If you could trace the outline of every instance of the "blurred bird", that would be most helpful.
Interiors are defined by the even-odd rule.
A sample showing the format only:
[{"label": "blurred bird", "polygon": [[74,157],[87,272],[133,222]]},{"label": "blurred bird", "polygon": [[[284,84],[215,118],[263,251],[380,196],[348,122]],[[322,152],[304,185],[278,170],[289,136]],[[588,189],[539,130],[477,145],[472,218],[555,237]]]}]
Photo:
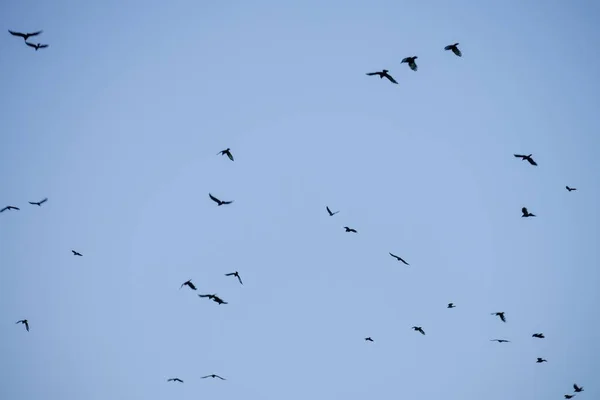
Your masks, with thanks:
[{"label": "blurred bird", "polygon": [[566,394],[565,393],[564,398],[568,400],[569,399],[573,398],[575,395]]},{"label": "blurred bird", "polygon": [[73,255],[76,256],[82,256],[82,254],[74,250],[72,250]]},{"label": "blurred bird", "polygon": [[583,387],[578,386],[577,384],[573,384],[574,390],[577,393],[584,391]]},{"label": "blurred bird", "polygon": [[227,155],[230,160],[233,161],[234,161],[234,159],[230,150],[230,148],[225,149],[216,154],[218,155]]},{"label": "blurred bird", "polygon": [[572,188],[568,186],[566,186],[566,188],[569,192],[574,191],[578,190],[576,188]]},{"label": "blurred bird", "polygon": [[418,67],[415,61],[418,57],[416,56],[412,56],[414,57],[407,57],[402,60],[401,63],[407,63],[411,70],[412,69],[413,71],[417,71]]},{"label": "blurred bird", "polygon": [[530,213],[526,207],[522,207],[522,217],[536,217],[536,215],[532,213]]},{"label": "blurred bird", "polygon": [[489,341],[495,341],[499,343],[506,343],[510,342],[509,340],[499,339],[493,339]]},{"label": "blurred bird", "polygon": [[181,379],[177,378],[171,378],[166,381],[170,382],[171,382],[171,381],[183,383],[183,381]]},{"label": "blurred bird", "polygon": [[40,49],[45,48],[46,48],[50,45],[46,44],[41,44],[39,43],[35,44],[28,42],[26,42],[26,46],[27,45],[33,48],[37,51]]},{"label": "blurred bird", "polygon": [[5,211],[8,210],[20,210],[20,208],[12,206],[7,206],[5,207],[1,209],[0,208],[0,213]]},{"label": "blurred bird", "polygon": [[386,78],[391,82],[395,84],[399,84],[398,83],[392,76],[387,73],[390,72],[386,69],[385,69],[380,72],[376,72],[366,73],[366,75],[371,76],[378,75],[381,79],[385,77]]},{"label": "blurred bird", "polygon": [[212,375],[203,376],[202,379],[209,378],[209,377],[212,378],[218,378],[222,380],[225,380],[225,378],[219,377],[221,376],[214,374],[210,374]]},{"label": "blurred bird", "polygon": [[539,165],[533,160],[532,155],[533,154],[526,155],[514,154],[514,157],[519,158],[520,158],[523,160],[527,160],[531,165],[535,166]]},{"label": "blurred bird", "polygon": [[26,41],[29,37],[37,36],[43,32],[42,30],[36,32],[30,33],[24,33],[8,30],[9,33],[14,36],[21,37]]},{"label": "blurred bird", "polygon": [[363,340],[373,342],[375,341],[370,337],[368,337]]},{"label": "blurred bird", "polygon": [[346,233],[347,232],[351,232],[356,233],[358,232],[354,229],[350,228],[346,226],[344,228]]},{"label": "blurred bird", "polygon": [[29,202],[29,204],[34,205],[40,206],[47,201],[48,201],[48,198],[44,198],[44,199],[38,202]]},{"label": "blurred bird", "polygon": [[29,332],[29,327],[28,320],[26,319],[22,319],[24,320],[20,320],[15,323],[17,324],[21,323],[21,324],[25,325],[26,330]]},{"label": "blurred bird", "polygon": [[209,197],[220,206],[226,204],[224,205],[230,204],[234,201],[222,201],[218,199],[211,194],[209,192]]},{"label": "blurred bird", "polygon": [[425,333],[423,329],[421,328],[423,327],[413,326],[412,329],[416,331],[422,333],[420,334],[425,335]]},{"label": "blurred bird", "polygon": [[409,264],[404,260],[400,257],[391,253],[390,251],[389,253],[390,255],[399,261],[405,264],[406,265],[411,265]]},{"label": "blurred bird", "polygon": [[496,313],[491,313],[491,315],[494,315],[499,317],[502,321],[502,322],[506,322],[505,315],[505,313],[503,312],[494,312]]},{"label": "blurred bird", "polygon": [[546,362],[548,361],[542,358],[538,357],[536,363],[541,363]]},{"label": "blurred bird", "polygon": [[225,274],[225,276],[233,276],[237,277],[238,281],[243,285],[243,283],[239,274],[238,271],[236,271],[234,272]]},{"label": "blurred bird", "polygon": [[189,288],[193,290],[197,290],[196,286],[191,282],[191,279],[183,283],[180,287],[180,289],[184,286],[188,286]]},{"label": "blurred bird", "polygon": [[448,308],[455,308],[456,306],[452,303],[448,303],[447,309]]},{"label": "blurred bird", "polygon": [[532,337],[537,338],[543,338],[541,339],[545,338],[544,334],[542,333],[534,333],[532,336]]},{"label": "blurred bird", "polygon": [[327,205],[326,208],[326,209],[330,217],[331,216],[332,216],[340,212],[338,211],[334,212],[333,213]]},{"label": "blurred bird", "polygon": [[203,295],[199,294],[198,296],[202,298],[208,298],[219,304],[227,304],[229,303],[225,302],[215,294],[211,294]]},{"label": "blurred bird", "polygon": [[451,50],[456,56],[461,57],[462,57],[462,53],[461,52],[458,48],[459,43],[453,43],[455,44],[445,46],[444,50],[449,51],[447,50]]}]

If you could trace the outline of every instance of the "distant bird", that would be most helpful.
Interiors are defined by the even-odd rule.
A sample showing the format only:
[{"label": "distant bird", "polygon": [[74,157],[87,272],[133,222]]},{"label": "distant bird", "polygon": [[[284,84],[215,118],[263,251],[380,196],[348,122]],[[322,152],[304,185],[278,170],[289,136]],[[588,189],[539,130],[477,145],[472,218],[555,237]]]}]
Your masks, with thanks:
[{"label": "distant bird", "polygon": [[370,337],[367,337],[363,340],[373,342],[375,341]]},{"label": "distant bird", "polygon": [[526,207],[522,207],[522,217],[536,217],[536,215],[532,213],[530,213]]},{"label": "distant bird", "polygon": [[410,68],[414,71],[417,71],[418,67],[415,61],[418,57],[416,56],[412,56],[414,57],[407,57],[402,60],[401,63],[407,63]]},{"label": "distant bird", "polygon": [[219,377],[221,376],[215,374],[211,374],[211,375],[204,376],[200,379],[210,378],[208,377],[213,378],[218,378],[222,380],[225,380],[225,378]]},{"label": "distant bird", "polygon": [[506,322],[505,315],[505,313],[503,312],[494,312],[496,313],[491,313],[491,315],[494,315],[499,317],[502,321],[502,322]]},{"label": "distant bird", "polygon": [[534,333],[532,336],[532,337],[537,338],[541,338],[541,339],[545,338],[544,334],[542,333]]},{"label": "distant bird", "polygon": [[332,216],[340,212],[338,211],[334,212],[333,213],[327,205],[326,208],[326,209],[330,217],[331,216]]},{"label": "distant bird", "polygon": [[509,340],[499,339],[493,339],[489,341],[497,341],[499,343],[506,343],[510,342]]},{"label": "distant bird", "polygon": [[47,201],[48,201],[48,198],[44,198],[44,199],[38,202],[29,202],[29,204],[34,205],[40,206]]},{"label": "distant bird", "polygon": [[462,53],[461,52],[458,48],[459,43],[453,43],[455,44],[445,46],[444,50],[449,51],[447,50],[451,50],[456,56],[461,57],[462,57]]},{"label": "distant bird", "polygon": [[398,83],[389,73],[388,75],[389,70],[385,69],[380,72],[365,73],[367,74],[365,75],[372,76],[376,75],[380,76],[381,79],[385,77],[391,82],[395,84],[399,84]]},{"label": "distant bird", "polygon": [[191,279],[183,283],[180,287],[180,289],[184,286],[188,286],[189,288],[193,290],[197,290],[196,286],[191,282]]},{"label": "distant bird", "polygon": [[569,192],[574,191],[578,190],[576,188],[572,188],[568,186],[566,186],[566,188]]},{"label": "distant bird", "polygon": [[350,228],[346,226],[344,228],[346,233],[347,232],[351,232],[356,233],[358,232],[354,229]]},{"label": "distant bird", "polygon": [[0,208],[0,213],[5,211],[8,210],[20,210],[20,208],[12,206],[7,206],[5,207],[1,209]]},{"label": "distant bird", "polygon": [[233,276],[237,277],[238,281],[243,285],[243,283],[239,274],[238,271],[236,271],[234,272],[225,274],[225,276]]},{"label": "distant bird", "polygon": [[230,148],[225,149],[216,154],[218,155],[227,155],[230,160],[233,161],[234,161],[234,159],[230,150]]},{"label": "distant bird", "polygon": [[396,255],[395,255],[390,252],[389,254],[396,259],[401,262],[405,264],[406,265],[411,265],[409,264],[404,260],[400,257]]},{"label": "distant bird", "polygon": [[414,326],[411,328],[415,331],[419,332],[423,335],[425,335],[425,333],[423,329],[421,328],[423,327]]},{"label": "distant bird", "polygon": [[539,165],[533,160],[532,155],[533,154],[525,155],[514,154],[514,157],[519,158],[520,158],[523,160],[527,160],[531,165],[535,166]]},{"label": "distant bird", "polygon": [[17,324],[21,323],[21,324],[25,325],[26,330],[29,332],[29,327],[28,320],[26,319],[22,319],[24,320],[20,320],[15,323]]},{"label": "distant bird", "polygon": [[577,384],[573,384],[574,391],[577,393],[584,391],[583,387],[578,386]]},{"label": "distant bird", "polygon": [[171,381],[183,383],[183,380],[182,380],[178,378],[171,378],[166,381],[170,382],[171,382]]},{"label": "distant bird", "polygon": [[46,48],[50,45],[46,44],[41,44],[39,43],[35,44],[28,42],[26,42],[27,45],[33,48],[37,51],[37,50],[42,48]]},{"label": "distant bird", "polygon": [[24,33],[16,32],[9,30],[8,31],[11,35],[21,37],[26,41],[29,37],[36,36],[42,33],[43,31],[41,30],[36,32],[30,33]]},{"label": "distant bird", "polygon": [[538,357],[536,363],[540,363],[547,362],[547,360],[542,358]]},{"label": "distant bird", "polygon": [[199,294],[198,296],[202,298],[208,298],[219,304],[227,304],[229,303],[225,302],[215,294],[211,294],[203,295]]},{"label": "distant bird", "polygon": [[209,192],[209,197],[218,204],[218,206],[230,204],[234,201],[222,201],[218,199],[211,194]]},{"label": "distant bird", "polygon": [[82,256],[82,254],[74,250],[72,250],[73,255],[76,256]]},{"label": "distant bird", "polygon": [[573,398],[575,395],[572,395],[566,394],[565,393],[564,398],[568,400],[569,399]]},{"label": "distant bird", "polygon": [[448,303],[447,309],[448,308],[455,308],[456,306],[455,307],[454,303]]}]

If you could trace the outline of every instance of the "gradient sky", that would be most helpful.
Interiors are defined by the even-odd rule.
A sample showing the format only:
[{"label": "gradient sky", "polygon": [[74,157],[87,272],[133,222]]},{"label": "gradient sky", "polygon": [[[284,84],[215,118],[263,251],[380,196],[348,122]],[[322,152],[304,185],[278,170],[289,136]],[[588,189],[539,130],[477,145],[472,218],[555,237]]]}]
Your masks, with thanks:
[{"label": "gradient sky", "polygon": [[[0,398],[29,400],[294,399],[562,399],[575,381],[586,388],[576,399],[598,399],[600,240],[598,140],[600,3],[589,1],[322,1],[56,1],[4,1],[0,6],[0,85],[1,91],[0,206],[15,205],[22,210],[0,213]],[[5,30],[44,31],[37,41],[51,46],[36,52]],[[364,74],[388,68],[399,85]],[[217,293],[230,304],[220,306],[195,294]],[[514,158],[513,153],[533,154],[538,168]],[[208,197],[209,192],[234,204],[218,208]],[[399,61],[417,54],[418,73]],[[463,58],[442,49],[459,41]],[[198,287],[198,293],[178,286],[190,277]],[[236,162],[215,153],[230,146]],[[521,206],[527,206],[538,218],[521,218]],[[407,259],[410,268],[389,257],[390,251]],[[239,270],[245,285],[223,274]],[[31,332],[14,322],[24,317],[30,320]],[[489,313],[506,311],[506,325]],[[27,204],[45,197],[50,200],[40,208]],[[212,372],[228,380],[199,379]],[[423,326],[426,337],[410,330],[413,325]],[[358,229],[358,235],[343,232],[345,224]],[[166,383],[169,377],[180,377],[185,384]],[[489,341],[496,337],[513,341],[505,345]],[[532,339],[533,332],[544,332],[546,340]],[[329,218],[325,205],[341,212]],[[565,184],[580,190],[568,193]]]}]

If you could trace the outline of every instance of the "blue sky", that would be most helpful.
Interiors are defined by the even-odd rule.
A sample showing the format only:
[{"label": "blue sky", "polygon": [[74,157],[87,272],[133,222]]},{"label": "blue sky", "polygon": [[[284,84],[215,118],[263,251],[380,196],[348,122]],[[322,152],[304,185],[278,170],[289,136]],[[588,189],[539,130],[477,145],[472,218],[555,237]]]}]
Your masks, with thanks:
[{"label": "blue sky", "polygon": [[[291,399],[363,398],[561,399],[575,381],[586,388],[576,399],[598,399],[596,355],[600,354],[596,333],[600,325],[598,178],[598,54],[600,5],[589,2],[525,2],[425,1],[402,4],[390,1],[226,1],[103,1],[5,2],[0,7],[2,26],[0,80],[2,90],[0,206],[15,205],[22,210],[0,213],[0,398],[41,399]],[[44,31],[38,40],[51,46],[36,52],[5,30]],[[217,293],[230,304],[220,306],[179,285],[191,277],[201,293]],[[364,74],[387,68],[400,84],[396,85]],[[533,153],[538,168],[514,158],[513,153]],[[209,192],[234,204],[218,208],[208,197]],[[460,41],[462,59],[442,48]],[[417,54],[418,72],[399,61]],[[520,207],[527,206],[538,218],[521,219]],[[230,146],[236,162],[215,153]],[[390,251],[408,260],[410,268],[390,258]],[[223,274],[239,270],[245,285]],[[30,320],[31,332],[14,322],[23,318]],[[506,311],[506,325],[489,313]],[[199,379],[214,372],[228,381]],[[410,330],[413,325],[423,326],[426,337]],[[49,197],[42,208],[26,204]],[[172,376],[185,380],[183,385],[165,382]],[[358,230],[358,235],[343,232],[345,224]],[[545,340],[531,339],[533,332],[544,332]],[[508,345],[488,341],[494,338],[510,339]],[[341,212],[329,218],[325,205]],[[568,194],[565,184],[580,189]]]}]

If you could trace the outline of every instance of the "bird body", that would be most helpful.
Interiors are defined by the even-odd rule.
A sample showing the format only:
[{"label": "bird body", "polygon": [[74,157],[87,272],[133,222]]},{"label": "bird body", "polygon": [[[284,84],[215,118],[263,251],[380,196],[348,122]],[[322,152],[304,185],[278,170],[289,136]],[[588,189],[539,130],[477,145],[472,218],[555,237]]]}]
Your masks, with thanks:
[{"label": "bird body", "polygon": [[418,70],[418,67],[415,61],[418,57],[416,56],[412,56],[414,57],[407,57],[402,60],[401,63],[407,63],[411,70],[416,71]]},{"label": "bird body", "polygon": [[243,285],[243,283],[239,274],[238,271],[236,271],[234,272],[225,274],[225,276],[233,276],[237,277],[238,281]]},{"label": "bird body", "polygon": [[494,312],[496,313],[491,313],[491,315],[494,315],[499,317],[502,321],[502,322],[506,322],[505,313],[503,312]]},{"label": "bird body", "polygon": [[375,341],[370,337],[367,337],[363,340],[373,342]]},{"label": "bird body", "polygon": [[211,375],[204,376],[200,379],[210,378],[208,377],[213,378],[218,378],[222,380],[225,380],[225,378],[219,377],[221,376],[215,374],[211,374]]},{"label": "bird body", "polygon": [[532,337],[537,338],[541,338],[541,339],[545,338],[544,334],[542,333],[534,333],[532,336]]},{"label": "bird body", "polygon": [[405,264],[406,265],[411,265],[409,264],[404,260],[400,257],[396,255],[395,255],[390,252],[389,254],[393,257],[397,259],[399,261]]},{"label": "bird body", "polygon": [[222,201],[215,197],[211,194],[209,192],[209,197],[215,202],[216,202],[218,206],[226,205],[229,204],[230,204],[234,201]]},{"label": "bird body", "polygon": [[208,298],[219,304],[228,304],[228,303],[224,301],[215,294],[209,294],[203,295],[199,294],[198,296],[204,298]]},{"label": "bird body", "polygon": [[398,83],[388,72],[390,72],[386,69],[385,69],[380,72],[376,72],[366,73],[366,75],[370,76],[374,76],[376,75],[380,77],[381,79],[385,77],[386,78],[391,82],[395,84],[399,84]]},{"label": "bird body", "polygon": [[577,393],[584,391],[583,387],[578,386],[577,384],[573,384],[574,391]]},{"label": "bird body", "polygon": [[344,228],[346,233],[347,232],[357,233],[358,232],[354,229],[350,228],[346,226]]},{"label": "bird body", "polygon": [[453,303],[449,303],[447,307],[448,308],[455,308],[456,307]]},{"label": "bird body", "polygon": [[532,155],[533,154],[526,155],[514,154],[514,157],[519,158],[520,158],[523,160],[527,160],[531,165],[535,166],[539,165],[533,160]]},{"label": "bird body", "polygon": [[82,256],[82,254],[74,250],[72,250],[73,255],[76,256]]},{"label": "bird body", "polygon": [[233,161],[234,161],[234,159],[230,150],[230,148],[225,149],[216,154],[218,155],[227,155],[230,160]]},{"label": "bird body", "polygon": [[458,48],[459,43],[453,43],[455,44],[445,46],[444,50],[449,51],[447,50],[451,50],[456,56],[461,57],[462,57],[462,53],[461,52]]},{"label": "bird body", "polygon": [[536,363],[541,363],[546,362],[548,361],[542,358],[538,357]]},{"label": "bird body", "polygon": [[569,192],[574,191],[578,190],[576,188],[572,188],[568,186],[566,186],[566,188]]},{"label": "bird body", "polygon": [[522,217],[536,217],[536,215],[532,213],[530,213],[526,207],[522,207]]},{"label": "bird body", "polygon": [[44,199],[38,202],[29,202],[29,204],[34,205],[40,206],[48,200],[48,198],[44,198]]},{"label": "bird body", "polygon": [[423,327],[413,326],[412,329],[416,331],[422,333],[420,334],[425,335],[425,333],[423,329],[421,328]]},{"label": "bird body", "polygon": [[35,49],[36,51],[42,48],[46,48],[50,45],[46,44],[43,44],[39,43],[35,44],[28,42],[26,42],[27,45]]},{"label": "bird body", "polygon": [[331,216],[332,216],[340,212],[338,211],[334,212],[333,213],[327,205],[326,208],[326,209],[330,217]]},{"label": "bird body", "polygon": [[42,33],[43,31],[41,30],[36,32],[30,33],[24,33],[8,30],[9,33],[14,36],[21,37],[22,37],[26,42],[29,37],[36,36]]},{"label": "bird body", "polygon": [[197,290],[196,286],[191,282],[191,279],[183,283],[180,287],[180,289],[184,286],[188,286],[189,288],[193,290]]},{"label": "bird body", "polygon": [[171,381],[175,382],[178,382],[183,383],[183,380],[182,380],[178,378],[171,378],[166,381],[171,382]]}]

